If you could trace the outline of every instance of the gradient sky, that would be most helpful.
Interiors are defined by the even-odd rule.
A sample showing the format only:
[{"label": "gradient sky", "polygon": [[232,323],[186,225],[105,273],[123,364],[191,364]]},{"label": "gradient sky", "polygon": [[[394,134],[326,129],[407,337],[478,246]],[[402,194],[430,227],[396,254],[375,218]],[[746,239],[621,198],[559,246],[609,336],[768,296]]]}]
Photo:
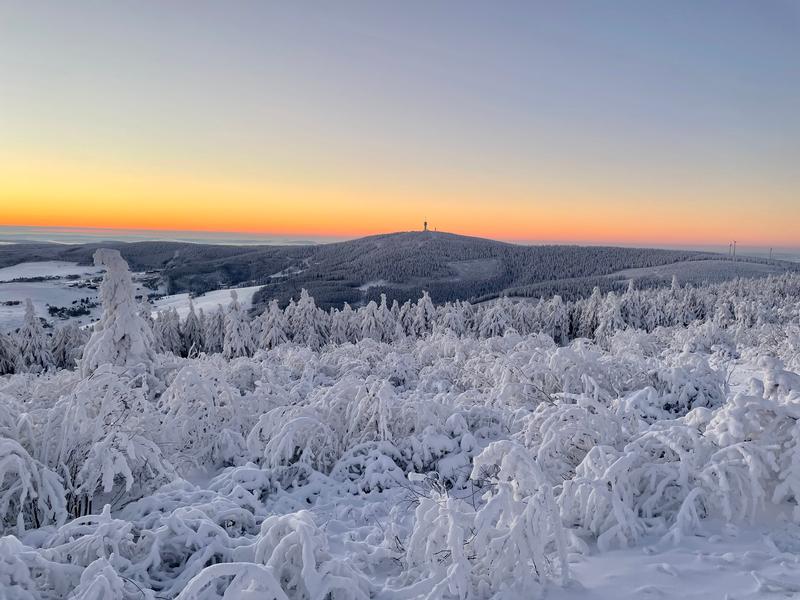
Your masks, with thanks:
[{"label": "gradient sky", "polygon": [[733,238],[749,244],[800,246],[800,1],[470,2],[82,2],[0,1],[0,224],[243,231],[288,235],[356,235],[419,228],[424,216],[441,230],[512,240],[647,243],[721,243]]}]

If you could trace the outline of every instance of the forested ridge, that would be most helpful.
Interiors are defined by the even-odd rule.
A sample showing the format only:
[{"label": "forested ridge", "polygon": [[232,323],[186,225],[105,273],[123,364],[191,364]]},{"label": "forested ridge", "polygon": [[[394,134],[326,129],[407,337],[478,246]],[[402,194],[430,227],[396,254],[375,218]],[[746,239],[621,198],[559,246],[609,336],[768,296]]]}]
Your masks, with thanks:
[{"label": "forested ridge", "polygon": [[[551,295],[557,293],[572,297],[588,295],[597,284],[607,291],[612,284],[597,279],[624,269],[648,267],[722,257],[708,253],[655,249],[542,245],[526,246],[440,232],[427,231],[385,234],[336,243],[301,246],[232,246],[168,242],[98,243],[70,246],[55,244],[16,244],[4,246],[0,254],[0,267],[31,260],[62,260],[90,264],[93,253],[101,246],[117,249],[135,271],[157,271],[163,279],[168,293],[190,292],[197,294],[216,289],[241,285],[262,285],[266,288],[254,297],[258,312],[273,297],[283,305],[306,288],[323,308],[341,308],[344,303],[360,304],[387,294],[389,301],[415,300],[426,289],[435,303],[459,300],[476,300],[500,295],[509,289],[518,290],[520,295]],[[772,262],[784,269],[798,269],[797,264]]]}]

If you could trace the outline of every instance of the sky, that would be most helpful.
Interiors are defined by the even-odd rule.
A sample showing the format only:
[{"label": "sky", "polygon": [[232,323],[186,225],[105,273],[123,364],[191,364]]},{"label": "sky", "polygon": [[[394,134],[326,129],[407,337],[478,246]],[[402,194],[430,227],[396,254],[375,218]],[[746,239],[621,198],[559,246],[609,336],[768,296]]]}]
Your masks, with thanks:
[{"label": "sky", "polygon": [[379,2],[29,1],[0,0],[0,225],[248,232],[290,237],[347,237],[420,228],[425,217],[437,229],[504,240],[642,244],[743,244],[800,247],[800,0],[625,2]]}]

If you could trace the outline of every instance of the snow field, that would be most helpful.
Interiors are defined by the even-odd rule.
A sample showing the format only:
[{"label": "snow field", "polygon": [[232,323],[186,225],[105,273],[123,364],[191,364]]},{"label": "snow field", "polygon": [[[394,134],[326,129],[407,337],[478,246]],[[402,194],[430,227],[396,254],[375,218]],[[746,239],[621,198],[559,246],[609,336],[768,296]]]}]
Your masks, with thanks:
[{"label": "snow field", "polygon": [[[196,310],[202,309],[207,312],[215,310],[220,306],[227,306],[231,301],[230,289],[224,289],[207,292],[192,299]],[[186,293],[163,296],[154,302],[154,315],[163,310],[175,308],[181,319],[185,319],[189,311],[190,294]],[[234,288],[244,309],[248,309],[251,305],[253,295],[262,286],[248,286],[250,287]]]}]

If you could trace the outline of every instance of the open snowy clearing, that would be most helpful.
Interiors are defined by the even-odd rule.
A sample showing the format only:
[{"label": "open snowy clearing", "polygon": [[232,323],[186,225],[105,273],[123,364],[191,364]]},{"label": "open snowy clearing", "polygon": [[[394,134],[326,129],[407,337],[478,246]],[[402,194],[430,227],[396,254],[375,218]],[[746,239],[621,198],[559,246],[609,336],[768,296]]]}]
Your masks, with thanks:
[{"label": "open snowy clearing", "polygon": [[785,272],[784,267],[774,265],[748,262],[742,260],[734,262],[727,260],[696,260],[651,267],[628,269],[612,273],[610,277],[634,278],[649,277],[659,278],[667,281],[676,275],[681,282],[701,283],[705,281],[713,282],[727,280],[736,277],[747,277],[762,276],[770,274],[779,274]]},{"label": "open snowy clearing", "polygon": [[[30,297],[38,314],[49,319],[47,306],[71,306],[83,299],[97,301],[97,290],[91,290],[83,288],[72,288],[55,281],[29,283],[25,282],[0,283],[0,331],[13,329],[20,326],[24,319],[24,300]],[[90,322],[93,315],[79,317],[77,321],[82,324]],[[7,302],[20,302],[20,304],[8,305]]]},{"label": "open snowy clearing", "polygon": [[[82,326],[95,321],[100,314],[98,290],[86,286],[87,282],[103,273],[104,269],[100,267],[79,265],[73,262],[55,261],[42,261],[23,263],[0,269],[0,332],[16,329],[23,324],[25,312],[24,301],[29,298],[32,302],[36,313],[56,325],[62,325],[72,321]],[[82,302],[89,302],[89,314],[64,318],[51,316],[48,311],[48,307],[74,308]],[[139,281],[143,274],[134,274],[134,284],[137,295],[144,297],[151,291],[143,286]],[[42,281],[15,281],[16,279],[47,278]],[[90,304],[99,304],[94,308]]]},{"label": "open snowy clearing", "polygon": [[95,266],[79,265],[73,262],[57,261],[42,261],[40,262],[30,262],[22,263],[0,269],[0,282],[7,282],[23,278],[48,277],[55,277],[60,278],[68,276],[75,275],[86,277],[100,273],[103,269]]},{"label": "open snowy clearing", "polygon": [[[231,300],[231,292],[235,291],[239,301],[244,309],[249,309],[252,304],[253,295],[261,286],[250,286],[248,287],[215,290],[192,298],[196,311],[201,309],[205,312],[210,312],[216,310],[221,306],[227,306]],[[185,318],[189,311],[190,301],[190,294],[186,293],[162,296],[154,302],[155,309],[154,313],[163,310],[175,308],[181,318]]]}]

